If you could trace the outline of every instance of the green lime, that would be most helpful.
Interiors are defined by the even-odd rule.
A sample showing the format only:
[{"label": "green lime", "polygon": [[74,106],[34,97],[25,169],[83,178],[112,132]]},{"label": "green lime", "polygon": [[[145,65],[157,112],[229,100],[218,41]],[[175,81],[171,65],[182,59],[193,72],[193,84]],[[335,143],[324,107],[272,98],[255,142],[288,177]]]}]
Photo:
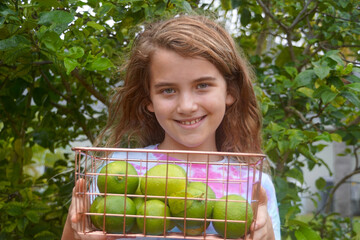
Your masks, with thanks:
[{"label": "green lime", "polygon": [[[100,173],[105,174],[98,176],[97,183],[100,192],[105,193],[105,187],[107,180],[107,190],[106,188],[107,193],[112,193],[125,194],[126,183],[127,185],[127,194],[131,194],[135,193],[139,183],[139,178],[138,178],[136,169],[131,164],[124,161],[115,161],[117,162],[112,162],[108,164],[101,169]],[[121,176],[113,176],[105,175],[106,171],[109,174],[118,174]],[[137,175],[134,177],[128,177],[124,175]]]},{"label": "green lime", "polygon": [[[156,199],[152,199],[145,202],[141,205],[137,211],[137,215],[143,216],[136,219],[137,224],[141,232],[144,232],[144,220],[145,222],[145,233],[152,235],[160,235],[164,233],[164,228],[165,224],[167,225],[165,231],[169,231],[173,226],[171,223],[170,219],[166,219],[166,222],[165,222],[164,218],[166,209],[166,217],[170,217],[170,211],[168,206],[166,206],[164,202]],[[163,218],[150,218],[155,216],[159,216]],[[144,213],[146,218],[145,221],[144,219]],[[145,211],[145,206],[146,208],[146,214]]]},{"label": "green lime", "polygon": [[[136,215],[136,209],[135,205],[131,199],[127,197],[119,196],[108,196],[104,197],[100,196],[95,199],[90,208],[90,213],[104,213],[104,209],[106,214],[117,214]],[[93,224],[96,227],[110,233],[123,233],[124,225],[125,223],[125,232],[127,232],[132,228],[135,223],[135,217],[128,217],[124,218],[124,216],[105,216],[105,230],[103,227],[104,215],[92,215],[91,218]],[[125,207],[125,202],[126,204],[126,210]]]},{"label": "green lime", "polygon": [[[140,206],[144,203],[144,197],[136,196],[138,197],[133,196],[135,197],[131,197],[131,198],[133,201],[135,205],[136,209],[137,210],[138,210]],[[139,227],[138,226],[136,220],[135,223],[133,227],[130,231],[132,233],[142,233]],[[134,194],[138,195],[142,195],[142,193],[140,189],[140,184],[139,185],[135,193]],[[140,181],[138,182],[140,183]]]},{"label": "green lime", "polygon": [[[240,238],[244,236],[245,232],[245,225],[247,225],[247,232],[248,232],[253,219],[253,214],[252,209],[250,205],[248,205],[247,210],[247,219],[246,216],[246,208],[247,204],[246,199],[241,196],[237,195],[228,195],[228,200],[241,200],[241,202],[234,202],[228,201],[226,206],[226,201],[216,201],[213,212],[213,219],[218,219],[225,220],[226,208],[227,210],[227,220],[232,220],[247,221],[245,222],[234,223],[234,222],[224,222],[226,221],[219,222],[213,221],[213,225],[216,231],[221,237],[232,238]],[[225,223],[226,225],[226,237],[225,234]],[[226,196],[225,196],[220,199],[226,199]]]},{"label": "green lime", "polygon": [[139,208],[144,202],[144,198],[142,197],[132,197],[132,199],[135,205],[136,209],[140,209]]},{"label": "green lime", "polygon": [[[92,203],[90,207],[90,212],[93,213],[100,213],[101,211],[100,209],[99,211],[100,202],[103,201],[104,196],[97,196]],[[101,223],[99,222],[100,218],[99,217],[95,215],[91,215],[91,220],[96,227],[102,226],[102,221]]]},{"label": "green lime", "polygon": [[[216,199],[216,197],[215,193],[212,188],[205,183],[201,182],[190,182],[188,186],[189,187],[194,188],[200,190],[204,193],[204,197],[206,194],[206,187],[207,189],[207,193],[208,199]],[[207,201],[207,208],[212,210],[215,204],[215,201]]]},{"label": "green lime", "polygon": [[[166,192],[168,196],[175,192],[181,191],[185,191],[186,181],[186,174],[185,170],[181,167],[177,165],[173,164],[160,164],[162,165],[157,165],[150,169],[146,172],[145,177],[142,177],[140,184],[141,190],[143,194],[155,196],[165,196]],[[166,179],[166,176],[171,177],[180,177],[172,180],[171,178]],[[160,198],[160,200],[164,201],[164,198]]]},{"label": "green lime", "polygon": [[[185,191],[178,192],[171,195],[172,196],[181,197],[184,199],[169,199],[169,204],[171,215],[176,217],[197,218],[204,220],[186,220],[186,222],[183,220],[179,220],[175,221],[176,225],[184,232],[184,224],[186,224],[186,235],[201,235],[208,226],[210,222],[209,220],[206,221],[206,228],[205,225],[205,218],[210,219],[212,214],[214,203],[213,201],[207,201],[207,204],[205,199],[206,195],[206,187],[207,185],[203,183],[199,184],[195,183],[194,186],[201,189],[193,188],[191,182],[187,189],[186,197],[191,198],[199,198],[199,200],[193,199],[187,199],[185,207]],[[215,198],[215,193],[208,186],[208,198]],[[186,213],[184,212],[186,207]],[[203,200],[200,198],[204,198]]]}]

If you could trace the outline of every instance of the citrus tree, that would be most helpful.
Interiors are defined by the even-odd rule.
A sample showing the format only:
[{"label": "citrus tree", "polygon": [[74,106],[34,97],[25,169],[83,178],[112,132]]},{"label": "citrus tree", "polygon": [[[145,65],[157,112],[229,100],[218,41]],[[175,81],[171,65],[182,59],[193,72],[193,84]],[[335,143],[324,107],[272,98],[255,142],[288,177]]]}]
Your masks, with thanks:
[{"label": "citrus tree", "polygon": [[[74,182],[71,173],[72,160],[67,150],[50,163],[45,151],[53,152],[59,148],[63,149],[71,145],[71,141],[87,140],[93,142],[97,133],[106,122],[109,91],[120,84],[117,66],[121,65],[126,57],[127,50],[133,40],[141,22],[176,12],[189,11],[195,2],[150,0],[145,2],[141,1],[105,1],[91,0],[87,1],[67,0],[63,1],[49,0],[6,0],[0,2],[0,165],[1,172],[0,181],[0,239],[57,239],[61,235]],[[37,161],[43,161],[46,166],[45,172],[36,178],[31,170]]]},{"label": "citrus tree", "polygon": [[[360,6],[359,1],[343,0],[345,1],[319,0],[294,1],[288,0],[278,1],[268,0],[230,1],[222,0],[220,7],[230,18],[234,13],[235,36],[239,44],[245,51],[255,68],[258,79],[256,87],[264,118],[263,127],[264,150],[273,164],[273,175],[279,203],[283,238],[302,239],[352,239],[354,234],[349,219],[315,213],[315,217],[310,224],[306,225],[295,218],[301,211],[300,193],[311,196],[315,205],[319,200],[319,193],[308,193],[302,169],[313,170],[315,166],[326,166],[332,174],[326,160],[316,156],[328,144],[334,141],[345,142],[349,149],[343,153],[353,156],[355,163],[354,171],[344,177],[330,192],[330,199],[341,184],[360,172],[359,158],[360,138],[360,101],[359,97],[360,85]],[[324,190],[326,182],[322,177],[315,182],[319,190]]]},{"label": "citrus tree", "polygon": [[[294,239],[336,239],[339,234],[342,239],[352,238],[349,219],[335,218],[329,223],[327,215],[317,215],[310,224],[297,220],[301,205],[299,193],[306,191],[302,169],[307,168],[311,170],[318,165],[327,165],[326,161],[315,156],[325,147],[319,141],[330,143],[334,141],[345,142],[351,151],[346,152],[356,159],[356,167],[352,175],[359,173],[358,157],[360,133],[359,96],[360,6],[357,0],[307,0],[301,1],[249,0],[202,1],[162,0],[135,1],[69,0],[4,0],[0,4],[0,165],[2,174],[0,178],[0,239],[57,239],[61,234],[73,185],[71,151],[66,150],[73,141],[87,140],[91,143],[105,123],[107,115],[108,97],[114,87],[121,85],[121,72],[117,71],[126,58],[130,46],[143,21],[155,19],[182,12],[209,12],[228,22],[235,39],[245,52],[254,66],[258,79],[255,85],[264,118],[263,127],[264,149],[272,164],[282,223],[282,236]],[[45,171],[34,175],[34,164],[41,162],[46,165]],[[320,178],[317,182],[319,189],[324,189],[324,180]],[[55,153],[58,149],[65,149],[60,155]],[[344,181],[352,176],[344,176]]]}]

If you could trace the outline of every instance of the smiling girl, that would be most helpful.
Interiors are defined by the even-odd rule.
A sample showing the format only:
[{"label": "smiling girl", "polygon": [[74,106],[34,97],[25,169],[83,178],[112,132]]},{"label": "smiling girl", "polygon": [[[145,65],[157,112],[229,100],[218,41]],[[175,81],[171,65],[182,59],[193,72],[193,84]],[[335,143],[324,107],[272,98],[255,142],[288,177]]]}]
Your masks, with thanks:
[{"label": "smiling girl", "polygon": [[[257,153],[261,153],[261,117],[252,85],[254,78],[253,72],[230,36],[223,27],[208,18],[201,16],[178,16],[171,19],[150,24],[145,29],[135,40],[130,58],[127,65],[124,86],[116,90],[109,112],[109,118],[106,126],[99,136],[99,142],[106,138],[105,147],[119,147],[123,141],[135,141],[145,148],[150,149],[211,151]],[[280,239],[280,224],[275,191],[270,178],[267,174],[263,174],[260,202],[256,224],[250,227],[254,232],[253,239]],[[64,229],[63,239],[70,239],[74,237],[74,232],[70,223],[76,224],[78,218],[73,206],[69,211],[69,216]],[[183,159],[182,154],[171,154],[173,159]],[[222,161],[215,154],[211,161]],[[195,161],[198,155],[194,155],[189,161]],[[73,202],[78,198],[73,195]]]}]

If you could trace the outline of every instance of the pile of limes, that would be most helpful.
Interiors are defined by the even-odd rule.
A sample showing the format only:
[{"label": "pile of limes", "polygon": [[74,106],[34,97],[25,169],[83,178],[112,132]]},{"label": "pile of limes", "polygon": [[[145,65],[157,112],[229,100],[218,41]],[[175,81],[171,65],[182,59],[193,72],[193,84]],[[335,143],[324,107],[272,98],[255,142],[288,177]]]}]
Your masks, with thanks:
[{"label": "pile of limes", "polygon": [[[232,238],[241,238],[244,234],[246,225],[248,233],[253,216],[251,207],[247,207],[247,215],[246,210],[247,203],[245,199],[238,195],[223,196],[221,201],[217,201],[214,191],[206,184],[202,182],[187,182],[186,171],[180,166],[173,164],[159,164],[148,170],[144,176],[138,176],[136,169],[131,164],[124,161],[117,161],[110,163],[102,168],[97,180],[98,189],[102,193],[109,193],[110,195],[100,195],[91,203],[90,212],[95,214],[91,215],[92,222],[95,227],[111,233],[142,233],[154,235],[162,235],[176,226],[187,235],[195,236],[203,234],[213,218],[213,227],[221,237]],[[133,197],[124,197],[125,192]],[[243,222],[234,222],[230,220],[240,220]],[[176,217],[171,221],[169,217]],[[230,201],[223,201],[223,199],[229,199]],[[225,218],[231,221],[223,221]],[[106,215],[104,220],[104,211]]]}]

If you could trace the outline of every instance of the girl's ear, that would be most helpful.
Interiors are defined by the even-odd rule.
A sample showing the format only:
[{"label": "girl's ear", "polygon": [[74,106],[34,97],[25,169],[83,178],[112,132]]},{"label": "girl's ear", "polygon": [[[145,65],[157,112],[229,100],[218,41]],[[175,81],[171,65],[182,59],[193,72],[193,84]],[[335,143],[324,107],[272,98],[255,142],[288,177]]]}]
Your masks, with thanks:
[{"label": "girl's ear", "polygon": [[152,102],[147,105],[147,110],[150,112],[154,112],[154,108]]},{"label": "girl's ear", "polygon": [[230,106],[235,102],[235,98],[229,93],[228,92],[225,100],[226,106]]}]

